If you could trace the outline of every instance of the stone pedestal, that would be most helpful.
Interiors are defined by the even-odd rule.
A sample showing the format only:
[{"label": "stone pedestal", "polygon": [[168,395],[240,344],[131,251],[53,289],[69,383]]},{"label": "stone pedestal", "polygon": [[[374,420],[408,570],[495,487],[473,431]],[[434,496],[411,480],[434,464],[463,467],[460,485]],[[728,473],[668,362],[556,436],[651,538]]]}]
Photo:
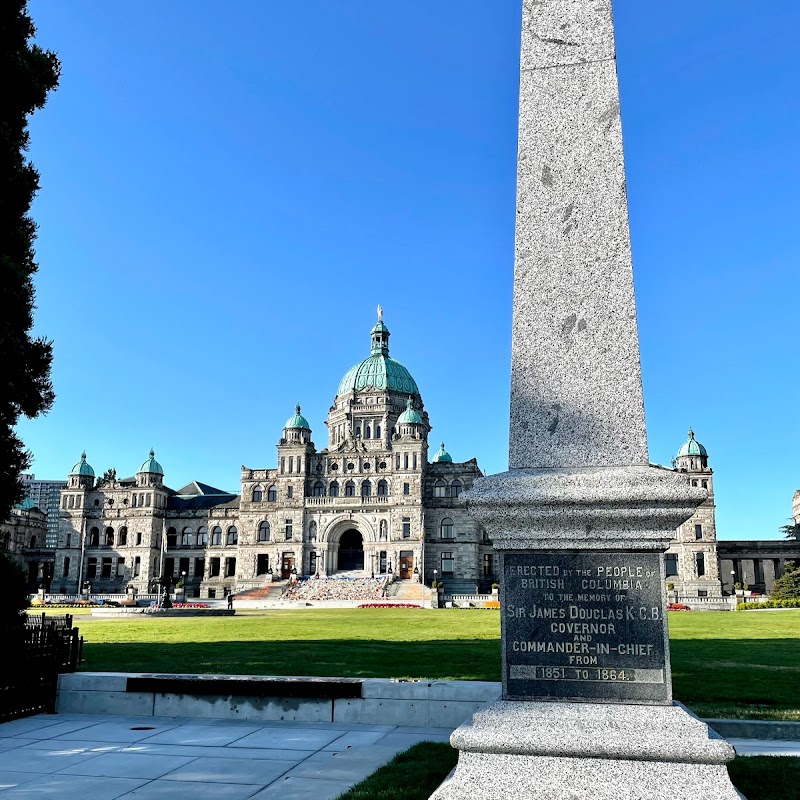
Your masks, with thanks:
[{"label": "stone pedestal", "polygon": [[450,742],[460,750],[458,769],[434,794],[431,800],[486,800],[509,797],[519,800],[626,800],[667,797],[673,800],[736,800],[742,796],[732,787],[724,764],[735,756],[732,746],[679,704],[668,706],[616,705],[498,701],[475,714],[472,721],[455,730]]}]

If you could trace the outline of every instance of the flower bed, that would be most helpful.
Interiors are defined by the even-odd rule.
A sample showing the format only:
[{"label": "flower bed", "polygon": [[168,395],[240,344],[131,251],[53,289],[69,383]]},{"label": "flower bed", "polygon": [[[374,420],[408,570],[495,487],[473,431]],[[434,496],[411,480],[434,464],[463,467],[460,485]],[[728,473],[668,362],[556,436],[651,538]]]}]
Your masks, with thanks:
[{"label": "flower bed", "polygon": [[357,608],[413,608],[418,609],[421,607],[417,604],[401,603],[365,603],[357,606]]},{"label": "flower bed", "polygon": [[[173,602],[170,608],[179,609],[206,609],[210,608],[209,604],[197,602]],[[149,608],[159,610],[160,608],[154,601]]]},{"label": "flower bed", "polygon": [[690,611],[692,610],[688,605],[681,603],[671,603],[667,605],[667,611]]}]

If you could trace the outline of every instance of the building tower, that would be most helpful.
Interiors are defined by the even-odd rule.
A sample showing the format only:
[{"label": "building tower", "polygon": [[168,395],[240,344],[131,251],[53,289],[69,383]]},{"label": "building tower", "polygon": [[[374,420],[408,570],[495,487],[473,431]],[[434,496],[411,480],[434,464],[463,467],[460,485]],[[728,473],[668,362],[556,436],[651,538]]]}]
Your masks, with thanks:
[{"label": "building tower", "polygon": [[665,555],[666,582],[672,585],[679,598],[713,598],[722,596],[717,553],[713,480],[713,471],[708,465],[708,454],[706,448],[695,439],[694,431],[690,429],[686,440],[679,450],[674,462],[674,467],[678,472],[685,473],[692,486],[708,489],[708,497],[697,509],[691,518],[677,529],[676,537]]}]

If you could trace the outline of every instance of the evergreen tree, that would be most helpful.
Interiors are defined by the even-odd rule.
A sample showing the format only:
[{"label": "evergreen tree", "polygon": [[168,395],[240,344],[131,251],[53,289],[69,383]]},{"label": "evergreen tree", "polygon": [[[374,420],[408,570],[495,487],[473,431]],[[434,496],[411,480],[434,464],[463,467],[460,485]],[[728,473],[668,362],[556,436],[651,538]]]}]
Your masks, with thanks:
[{"label": "evergreen tree", "polygon": [[800,567],[793,562],[786,562],[784,574],[779,578],[775,580],[770,596],[770,600],[779,600],[800,599]]},{"label": "evergreen tree", "polygon": [[55,54],[33,43],[35,28],[27,12],[27,0],[3,0],[0,4],[0,72],[3,88],[0,97],[0,366],[0,520],[7,519],[14,504],[25,496],[19,474],[30,466],[31,456],[13,428],[22,414],[30,419],[48,410],[55,399],[50,376],[52,344],[44,338],[32,338],[34,295],[32,278],[38,268],[33,258],[36,226],[29,213],[32,200],[39,188],[39,175],[25,156],[29,141],[28,118],[35,110],[44,107],[48,93],[58,85],[60,64]]},{"label": "evergreen tree", "polygon": [[11,560],[7,554],[0,552],[0,583],[3,587],[3,601],[0,605],[0,626],[17,625],[23,621],[22,611],[28,607],[27,592],[27,583],[26,576],[22,568]]}]

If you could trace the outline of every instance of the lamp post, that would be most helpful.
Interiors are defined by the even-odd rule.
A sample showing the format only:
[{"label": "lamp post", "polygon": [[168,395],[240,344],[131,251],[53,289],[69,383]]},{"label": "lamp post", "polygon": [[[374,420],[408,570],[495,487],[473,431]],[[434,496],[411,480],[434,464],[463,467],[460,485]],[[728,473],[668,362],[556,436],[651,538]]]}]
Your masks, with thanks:
[{"label": "lamp post", "polygon": [[[419,581],[419,567],[415,564],[413,571],[414,579]],[[421,600],[422,606],[424,609],[424,583],[420,580],[421,592]]]},{"label": "lamp post", "polygon": [[186,592],[187,588],[186,586],[187,572],[182,570],[181,574],[183,587],[183,603],[186,603],[186,596],[187,598]]},{"label": "lamp post", "polygon": [[731,570],[731,583],[732,593],[735,597],[736,594],[736,590],[735,583],[736,572],[735,570]]}]

